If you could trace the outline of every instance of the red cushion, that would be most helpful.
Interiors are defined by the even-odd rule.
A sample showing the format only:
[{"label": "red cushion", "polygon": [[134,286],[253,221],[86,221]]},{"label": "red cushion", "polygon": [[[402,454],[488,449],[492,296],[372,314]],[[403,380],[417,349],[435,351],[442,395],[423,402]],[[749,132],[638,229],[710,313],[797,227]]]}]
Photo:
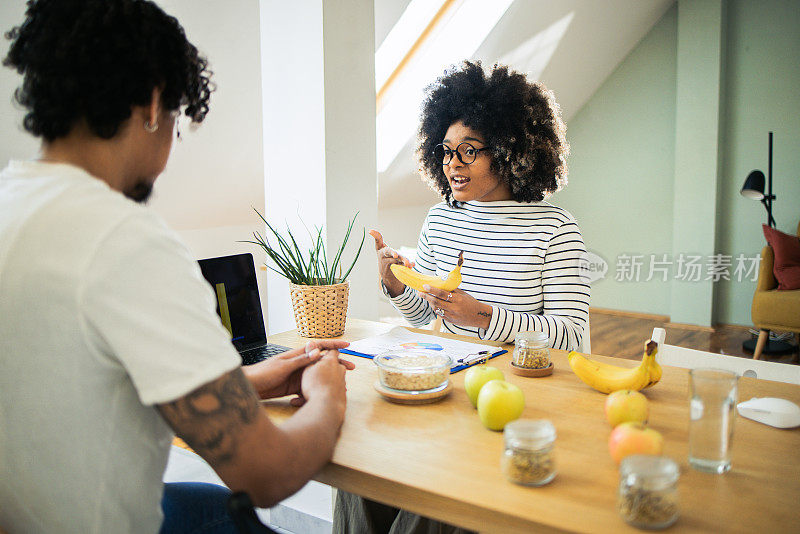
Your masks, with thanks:
[{"label": "red cushion", "polygon": [[782,232],[766,225],[762,225],[764,234],[768,243],[773,249],[775,258],[773,271],[778,284],[777,290],[789,290],[800,289],[800,238]]}]

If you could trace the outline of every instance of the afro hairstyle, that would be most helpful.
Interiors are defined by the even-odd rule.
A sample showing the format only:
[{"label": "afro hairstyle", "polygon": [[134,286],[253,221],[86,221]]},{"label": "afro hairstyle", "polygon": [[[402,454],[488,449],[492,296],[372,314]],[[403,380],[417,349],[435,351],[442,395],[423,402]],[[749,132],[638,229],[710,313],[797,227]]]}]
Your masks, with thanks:
[{"label": "afro hairstyle", "polygon": [[507,66],[495,65],[489,73],[485,73],[480,62],[464,61],[460,66],[449,69],[438,79],[426,88],[426,95],[422,108],[416,151],[422,177],[450,205],[456,207],[460,204],[455,201],[440,158],[434,154],[435,145],[441,143],[450,125],[459,121],[483,135],[491,153],[491,170],[509,185],[514,200],[521,202],[540,201],[567,184],[566,159],[570,151],[565,136],[566,128],[553,93],[539,82],[530,82],[523,74],[510,70]]},{"label": "afro hairstyle", "polygon": [[166,14],[153,2],[145,0],[28,0],[25,21],[5,34],[11,42],[8,54],[2,63],[23,75],[23,83],[14,93],[15,102],[28,110],[22,122],[27,131],[50,142],[67,135],[78,121],[84,120],[94,135],[107,139],[115,136],[121,124],[131,116],[131,107],[150,104],[154,87],[160,88],[163,107],[171,112],[184,107],[184,113],[194,122],[202,122],[209,109],[210,94],[213,90],[207,61],[187,39],[183,29],[175,18]]}]

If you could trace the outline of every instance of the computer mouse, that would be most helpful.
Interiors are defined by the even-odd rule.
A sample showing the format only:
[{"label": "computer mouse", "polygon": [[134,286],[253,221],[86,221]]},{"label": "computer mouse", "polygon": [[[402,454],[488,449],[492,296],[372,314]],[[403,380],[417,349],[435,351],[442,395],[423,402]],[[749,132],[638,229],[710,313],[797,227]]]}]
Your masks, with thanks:
[{"label": "computer mouse", "polygon": [[800,406],[788,400],[779,398],[753,398],[747,401],[739,403],[737,406],[738,411],[741,416],[772,426],[779,428],[791,428],[800,426]]}]

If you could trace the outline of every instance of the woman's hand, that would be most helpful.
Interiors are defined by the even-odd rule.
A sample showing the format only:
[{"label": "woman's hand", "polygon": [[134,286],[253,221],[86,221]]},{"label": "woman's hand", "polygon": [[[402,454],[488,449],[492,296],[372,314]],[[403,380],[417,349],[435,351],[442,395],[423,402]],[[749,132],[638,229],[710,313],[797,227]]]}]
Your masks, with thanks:
[{"label": "woman's hand", "polygon": [[384,242],[381,233],[376,230],[370,230],[369,234],[374,238],[376,252],[378,259],[378,269],[383,283],[386,287],[390,296],[395,297],[399,295],[404,291],[405,285],[395,277],[390,268],[391,264],[402,264],[409,268],[413,268],[413,263],[393,249],[387,246]]},{"label": "woman's hand", "polygon": [[309,366],[317,362],[326,354],[335,353],[339,362],[345,369],[350,370],[356,368],[353,363],[338,357],[338,349],[347,347],[349,342],[337,340],[320,340],[307,343],[305,347],[291,350],[274,356],[256,364],[248,366],[242,368],[245,375],[253,385],[261,399],[266,399],[280,397],[288,395],[298,395],[290,401],[293,406],[301,406],[305,401],[301,392],[301,386],[303,371]]},{"label": "woman's hand", "polygon": [[460,326],[468,326],[488,329],[491,320],[492,310],[490,305],[480,302],[462,290],[457,289],[450,291],[435,288],[428,285],[423,285],[425,292],[419,294],[432,305],[436,314],[451,323]]}]

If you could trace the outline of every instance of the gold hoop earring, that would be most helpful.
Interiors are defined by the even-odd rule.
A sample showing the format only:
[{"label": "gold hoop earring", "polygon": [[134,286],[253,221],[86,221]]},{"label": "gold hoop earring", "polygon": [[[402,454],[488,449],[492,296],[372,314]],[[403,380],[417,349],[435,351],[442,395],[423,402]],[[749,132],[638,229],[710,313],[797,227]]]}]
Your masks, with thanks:
[{"label": "gold hoop earring", "polygon": [[144,128],[148,133],[152,133],[156,132],[159,126],[157,122],[151,125],[152,124],[148,121],[147,120],[144,124]]}]

